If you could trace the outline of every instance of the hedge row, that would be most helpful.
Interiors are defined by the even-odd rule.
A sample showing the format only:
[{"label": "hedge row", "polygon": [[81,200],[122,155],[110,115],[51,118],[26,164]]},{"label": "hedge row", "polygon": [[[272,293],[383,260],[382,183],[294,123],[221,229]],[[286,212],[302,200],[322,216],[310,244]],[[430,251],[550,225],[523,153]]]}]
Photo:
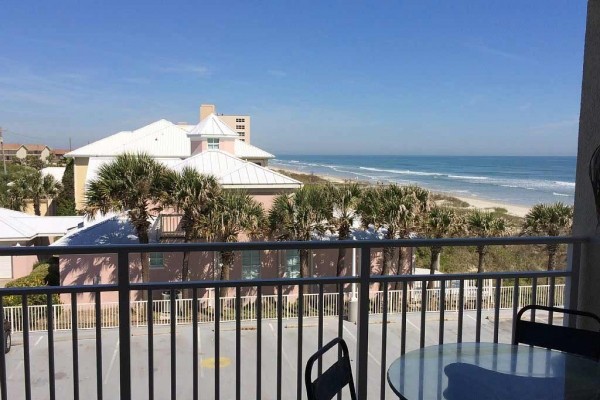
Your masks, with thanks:
[{"label": "hedge row", "polygon": [[[6,284],[6,288],[31,287],[36,287],[52,285],[56,285],[57,277],[57,271],[58,267],[56,264],[46,260],[47,261],[41,261],[35,264],[32,271],[29,275],[16,279]],[[27,295],[28,305],[46,305],[47,301],[47,297],[45,294]],[[22,296],[5,296],[3,303],[4,306],[18,306],[22,305]],[[52,294],[52,300],[53,304],[60,304],[60,297],[56,294]]]}]

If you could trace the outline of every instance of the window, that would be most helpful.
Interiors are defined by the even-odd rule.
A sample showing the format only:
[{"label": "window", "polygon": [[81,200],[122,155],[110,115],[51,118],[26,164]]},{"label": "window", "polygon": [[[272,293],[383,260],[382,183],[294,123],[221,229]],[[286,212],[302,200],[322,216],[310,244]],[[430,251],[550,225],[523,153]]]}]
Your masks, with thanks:
[{"label": "window", "polygon": [[245,132],[237,132],[238,134],[238,136],[243,137],[245,136]]},{"label": "window", "polygon": [[245,122],[245,118],[236,118],[236,123],[243,123]]},{"label": "window", "polygon": [[260,277],[260,270],[261,266],[260,259],[260,251],[256,250],[252,250],[248,251],[242,251],[242,279],[256,279]]},{"label": "window", "polygon": [[237,130],[242,129],[242,130],[245,129],[245,125],[236,125],[236,128]]},{"label": "window", "polygon": [[163,268],[164,266],[164,257],[162,252],[151,252],[153,253],[149,253],[149,266],[152,268]]},{"label": "window", "polygon": [[300,277],[300,258],[298,250],[286,250],[286,261],[285,278],[296,278]]},{"label": "window", "polygon": [[210,150],[219,149],[219,139],[217,138],[208,138],[207,143],[208,141],[208,149]]}]

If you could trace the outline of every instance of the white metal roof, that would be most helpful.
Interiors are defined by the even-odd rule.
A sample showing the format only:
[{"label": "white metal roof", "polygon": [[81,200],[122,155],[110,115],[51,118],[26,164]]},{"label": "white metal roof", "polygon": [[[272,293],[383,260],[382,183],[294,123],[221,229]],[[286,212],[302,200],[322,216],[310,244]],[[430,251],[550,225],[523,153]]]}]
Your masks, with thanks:
[{"label": "white metal roof", "polygon": [[64,167],[48,167],[41,169],[42,176],[43,175],[50,175],[54,177],[54,179],[58,181],[58,182],[62,182],[62,179],[66,168]]},{"label": "white metal roof", "polygon": [[243,141],[236,139],[234,143],[234,152],[237,157],[248,159],[266,159],[275,158],[274,155]]},{"label": "white metal roof", "polygon": [[[92,245],[131,244],[139,244],[137,233],[133,225],[125,213],[114,214],[99,215],[96,219],[90,219],[85,221],[85,225],[75,230],[71,231],[66,235],[52,244],[50,246]],[[149,218],[151,224],[149,234],[150,242],[154,242],[156,235],[156,218]]]},{"label": "white metal roof", "polygon": [[266,168],[247,161],[242,160],[228,153],[218,150],[208,150],[183,160],[174,166],[174,170],[180,170],[185,167],[192,167],[201,173],[215,176],[223,186],[233,188],[296,188],[302,186],[301,182]]},{"label": "white metal roof", "polygon": [[30,240],[36,237],[49,237],[65,235],[69,230],[76,227],[83,221],[84,217],[80,216],[37,216],[24,213],[3,208],[0,208],[0,241],[15,241]]},{"label": "white metal roof", "polygon": [[[146,126],[133,131],[122,131],[67,153],[65,157],[112,157],[126,152],[135,153],[146,153],[156,158],[175,158],[180,159],[190,157],[191,153],[191,142],[187,133],[193,130],[209,132],[205,137],[239,137],[217,117],[206,117],[199,125],[177,125],[165,120],[160,120]],[[234,143],[234,152],[237,157],[250,159],[255,158],[274,158],[274,155],[249,144],[236,139]],[[204,122],[206,129],[200,127]]]},{"label": "white metal roof", "polygon": [[190,142],[184,129],[166,120],[163,119],[133,131],[123,131],[87,145],[70,152],[65,155],[67,157],[72,157],[115,156],[126,152],[137,153],[146,153],[155,157],[173,157],[182,158],[190,156]]},{"label": "white metal roof", "polygon": [[192,129],[188,132],[188,137],[202,137],[221,138],[226,137],[233,138],[237,138],[238,134],[234,131],[217,117],[214,113],[212,113],[205,118],[197,125]]}]

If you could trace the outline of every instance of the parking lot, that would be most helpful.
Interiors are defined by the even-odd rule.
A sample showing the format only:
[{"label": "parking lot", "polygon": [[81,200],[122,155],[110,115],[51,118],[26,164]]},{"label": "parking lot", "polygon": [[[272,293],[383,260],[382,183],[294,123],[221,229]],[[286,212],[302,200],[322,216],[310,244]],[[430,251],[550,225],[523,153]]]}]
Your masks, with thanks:
[{"label": "parking lot", "polygon": [[[57,399],[73,399],[73,357],[71,331],[56,331],[55,336],[55,374]],[[296,399],[298,320],[283,320],[282,353],[282,398]],[[131,340],[131,374],[133,399],[148,399],[148,340],[146,328],[133,328]],[[193,383],[192,364],[192,325],[179,325],[176,330],[177,398],[191,400]],[[79,330],[78,350],[79,356],[79,389],[81,398],[96,398],[96,339],[94,330]],[[119,398],[119,346],[117,329],[103,329],[102,334],[102,386],[105,399]],[[263,320],[262,325],[262,399],[276,399],[277,320]],[[30,333],[31,387],[33,400],[49,398],[47,333]],[[256,391],[256,373],[257,337],[256,322],[242,323],[241,340],[241,380],[242,398],[254,398]],[[156,399],[170,399],[170,327],[158,326],[154,328],[154,374]],[[221,323],[221,347],[220,391],[222,399],[235,399],[236,378],[235,323]],[[199,338],[199,376],[200,398],[214,399],[214,324],[202,324],[198,326]],[[379,396],[381,387],[382,323],[380,316],[372,316],[369,325],[369,395],[374,398]],[[13,334],[13,349],[6,356],[9,399],[25,399],[22,334]],[[387,326],[386,367],[400,355],[400,314],[390,315]],[[306,318],[303,323],[303,364],[318,347],[318,319]],[[407,352],[419,347],[420,313],[408,313],[406,326]],[[425,345],[437,344],[439,335],[439,313],[427,313],[426,318]],[[456,342],[458,313],[446,313],[444,324],[444,342]],[[499,322],[500,342],[511,342],[512,312],[502,310]],[[464,312],[463,341],[475,341],[475,312]],[[356,324],[344,320],[343,332],[353,359],[356,349]],[[481,341],[493,341],[493,313],[483,311]],[[324,318],[324,343],[337,336],[337,318]],[[386,383],[388,398],[395,398]],[[333,358],[325,359],[326,367]]]}]

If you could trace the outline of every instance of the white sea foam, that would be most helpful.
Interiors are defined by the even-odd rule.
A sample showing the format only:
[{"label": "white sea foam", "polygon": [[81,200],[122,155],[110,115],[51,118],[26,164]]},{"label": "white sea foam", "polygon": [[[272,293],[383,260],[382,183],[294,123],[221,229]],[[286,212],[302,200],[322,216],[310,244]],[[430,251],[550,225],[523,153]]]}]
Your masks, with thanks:
[{"label": "white sea foam", "polygon": [[554,182],[555,184],[560,186],[573,187],[574,189],[575,185],[575,182],[556,181],[554,181]]},{"label": "white sea foam", "polygon": [[475,180],[487,180],[491,179],[489,177],[479,176],[474,176],[456,175],[446,175],[450,178],[458,179]]},{"label": "white sea foam", "polygon": [[396,174],[410,175],[425,176],[444,176],[444,174],[440,173],[427,172],[417,171],[405,170],[385,169],[381,169],[369,167],[359,167],[359,169],[377,172],[384,172]]},{"label": "white sea foam", "polygon": [[561,193],[559,193],[553,192],[553,195],[556,196],[570,197],[572,195]]}]

